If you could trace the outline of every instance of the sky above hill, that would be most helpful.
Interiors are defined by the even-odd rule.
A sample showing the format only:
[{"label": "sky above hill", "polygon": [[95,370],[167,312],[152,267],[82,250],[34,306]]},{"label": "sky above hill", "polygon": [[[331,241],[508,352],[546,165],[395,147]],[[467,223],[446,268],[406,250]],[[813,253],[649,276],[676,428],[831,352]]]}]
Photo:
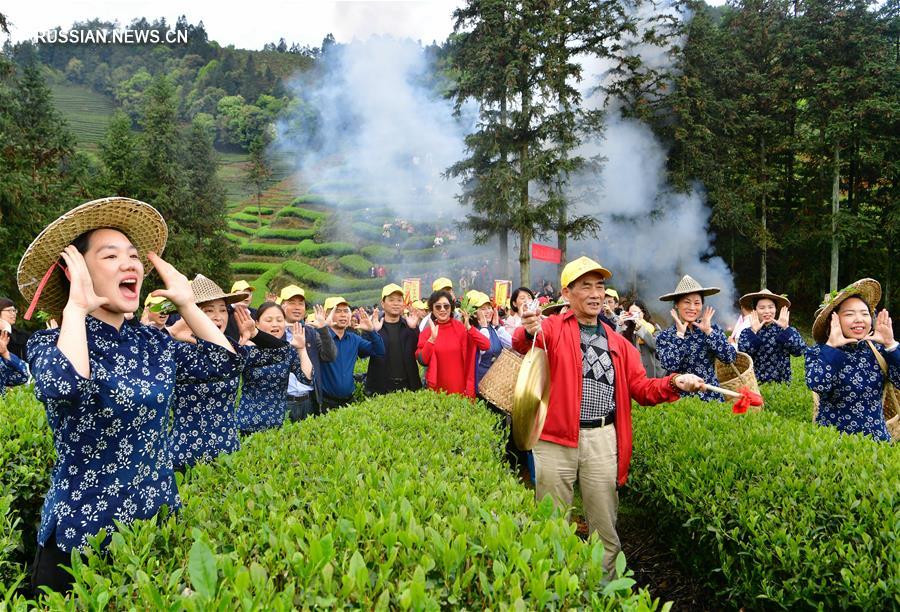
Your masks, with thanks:
[{"label": "sky above hill", "polygon": [[[219,0],[193,0],[189,3],[182,0],[46,0],[42,2],[18,2],[2,8],[11,23],[11,38],[15,41],[30,39],[57,26],[67,29],[73,22],[94,18],[120,22],[123,26],[139,16],[151,19],[162,17],[174,24],[179,15],[186,15],[189,22],[195,24],[202,20],[210,38],[222,44],[248,49],[261,49],[266,42],[276,42],[283,36],[289,45],[295,41],[302,45],[319,46],[325,35],[332,32],[338,42],[348,42],[378,34],[386,34],[420,41],[427,44],[433,41],[442,42],[453,29],[452,11],[462,1],[458,0],[257,0],[249,3],[224,4]],[[720,4],[725,0],[715,0],[710,4]]]}]

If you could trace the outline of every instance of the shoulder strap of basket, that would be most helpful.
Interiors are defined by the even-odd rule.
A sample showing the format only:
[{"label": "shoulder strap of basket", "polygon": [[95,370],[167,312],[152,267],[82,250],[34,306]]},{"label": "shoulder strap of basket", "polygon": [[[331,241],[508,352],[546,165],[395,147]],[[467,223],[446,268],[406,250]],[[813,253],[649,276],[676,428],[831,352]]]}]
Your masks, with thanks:
[{"label": "shoulder strap of basket", "polygon": [[894,395],[889,396],[889,390],[895,385],[888,379],[888,368],[885,358],[879,353],[877,349],[871,341],[866,342],[874,354],[881,370],[884,378],[882,398],[882,404],[886,420],[894,416],[900,411],[896,405],[898,397],[896,397],[897,390],[894,386]]}]

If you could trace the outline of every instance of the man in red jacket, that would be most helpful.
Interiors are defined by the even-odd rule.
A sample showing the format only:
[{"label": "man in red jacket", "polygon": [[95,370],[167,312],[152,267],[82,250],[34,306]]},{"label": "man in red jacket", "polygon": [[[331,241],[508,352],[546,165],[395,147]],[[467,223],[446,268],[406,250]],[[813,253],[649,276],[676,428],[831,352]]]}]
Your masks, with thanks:
[{"label": "man in red jacket", "polygon": [[603,565],[608,579],[612,579],[620,544],[616,529],[618,502],[617,486],[625,484],[632,451],[631,399],[644,406],[679,399],[679,393],[703,390],[703,380],[691,374],[673,374],[663,378],[648,378],[637,349],[598,318],[604,304],[605,282],[612,274],[590,258],[582,257],[565,265],[561,278],[562,293],[571,305],[566,313],[542,319],[534,312],[522,313],[523,326],[513,334],[513,348],[522,354],[530,350],[535,333],[536,344],[547,351],[550,371],[550,394],[547,415],[540,439],[533,449],[536,471],[536,497],[539,501],[548,493],[559,507],[571,507],[575,480],[579,481],[589,531],[597,532],[604,545]]}]

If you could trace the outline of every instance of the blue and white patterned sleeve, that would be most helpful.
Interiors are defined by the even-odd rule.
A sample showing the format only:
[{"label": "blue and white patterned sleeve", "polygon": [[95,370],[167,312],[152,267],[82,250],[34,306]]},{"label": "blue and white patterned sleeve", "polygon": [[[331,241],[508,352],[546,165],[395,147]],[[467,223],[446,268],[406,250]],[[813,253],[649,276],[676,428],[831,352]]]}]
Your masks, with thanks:
[{"label": "blue and white patterned sleeve", "polygon": [[757,333],[756,334],[749,326],[741,331],[738,341],[738,351],[747,353],[756,360],[757,352],[762,344],[762,342]]},{"label": "blue and white patterned sleeve", "polygon": [[682,371],[682,364],[685,358],[687,349],[687,339],[678,337],[673,326],[657,334],[657,357],[662,367],[669,372],[678,372]]},{"label": "blue and white patterned sleeve", "polygon": [[799,356],[803,354],[807,347],[800,334],[794,327],[788,326],[780,332],[776,338],[776,342],[784,346],[788,353],[794,356]]},{"label": "blue and white patterned sleeve", "polygon": [[1,375],[4,386],[13,386],[25,384],[28,380],[28,370],[26,364],[13,353],[9,353],[11,359],[7,360],[0,356],[0,369],[3,371]]},{"label": "blue and white patterned sleeve", "polygon": [[847,357],[841,350],[822,344],[816,344],[807,348],[805,354],[806,383],[809,389],[821,394],[831,391],[837,382],[840,369],[845,365]]},{"label": "blue and white patterned sleeve", "polygon": [[245,363],[244,367],[262,367],[282,362],[290,358],[290,352],[296,352],[294,348],[288,344],[277,348],[263,348],[256,346],[242,346],[240,350],[245,355]]},{"label": "blue and white patterned sleeve", "polygon": [[57,346],[59,329],[37,331],[31,336],[27,344],[27,352],[28,360],[35,383],[35,395],[39,401],[44,402],[48,400],[75,405],[83,398],[97,391],[97,386],[95,382],[80,375],[68,359]]},{"label": "blue and white patterned sleeve", "polygon": [[195,344],[184,343],[169,338],[169,342],[175,342],[174,355],[177,367],[176,374],[178,384],[189,384],[225,380],[239,375],[243,365],[243,352],[232,352],[220,346],[198,338]]},{"label": "blue and white patterned sleeve", "polygon": [[712,331],[706,337],[706,343],[710,350],[715,354],[718,359],[727,364],[733,363],[736,360],[737,352],[734,346],[728,342],[727,338],[722,329],[717,325],[713,325]]}]

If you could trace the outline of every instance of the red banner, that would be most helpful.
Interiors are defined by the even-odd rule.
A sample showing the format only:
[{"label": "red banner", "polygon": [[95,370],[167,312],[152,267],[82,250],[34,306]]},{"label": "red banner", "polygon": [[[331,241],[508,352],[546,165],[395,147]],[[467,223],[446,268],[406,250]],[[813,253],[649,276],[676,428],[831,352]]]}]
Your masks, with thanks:
[{"label": "red banner", "polygon": [[561,263],[561,250],[550,246],[536,243],[532,243],[531,248],[531,254],[533,259],[557,264]]}]

